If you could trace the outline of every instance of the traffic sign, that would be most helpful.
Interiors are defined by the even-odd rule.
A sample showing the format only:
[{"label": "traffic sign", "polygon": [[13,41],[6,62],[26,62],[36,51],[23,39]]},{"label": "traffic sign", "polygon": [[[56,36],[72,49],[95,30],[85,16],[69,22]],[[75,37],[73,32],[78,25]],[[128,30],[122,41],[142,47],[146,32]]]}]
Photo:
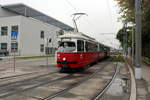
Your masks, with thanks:
[{"label": "traffic sign", "polygon": [[11,32],[11,40],[17,40],[18,32]]}]

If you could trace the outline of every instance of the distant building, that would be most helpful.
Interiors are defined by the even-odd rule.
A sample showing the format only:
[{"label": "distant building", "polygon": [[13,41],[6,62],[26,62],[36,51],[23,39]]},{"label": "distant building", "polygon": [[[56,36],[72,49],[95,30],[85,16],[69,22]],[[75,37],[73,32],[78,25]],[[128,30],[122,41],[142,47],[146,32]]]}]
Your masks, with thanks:
[{"label": "distant building", "polygon": [[[9,55],[13,55],[14,51],[17,55],[23,56],[40,55],[44,55],[46,52],[47,51],[50,53],[54,53],[54,51],[57,46],[56,39],[57,41],[57,34],[60,30],[64,30],[68,31],[69,30],[73,30],[73,28],[59,21],[40,12],[34,9],[23,4],[12,4],[14,5],[10,5],[0,6],[0,54]],[[47,44],[47,41],[51,42]],[[48,48],[47,46],[48,44]]]}]

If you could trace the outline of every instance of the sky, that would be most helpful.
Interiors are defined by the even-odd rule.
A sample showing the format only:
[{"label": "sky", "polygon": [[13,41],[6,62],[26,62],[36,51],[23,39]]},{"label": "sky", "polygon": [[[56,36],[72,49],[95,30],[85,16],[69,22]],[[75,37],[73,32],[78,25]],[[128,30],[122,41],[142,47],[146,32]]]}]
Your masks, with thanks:
[{"label": "sky", "polygon": [[119,16],[118,11],[119,13],[119,8],[114,0],[0,0],[0,5],[4,5],[18,3],[23,3],[31,7],[48,15],[60,21],[73,27],[73,24],[71,15],[76,12],[80,12],[85,13],[89,16],[83,16],[79,19],[77,21],[78,28],[80,32],[84,32],[83,33],[95,38],[100,42],[109,46],[116,48],[118,48],[120,45],[119,41],[115,39],[116,35],[118,31],[122,26],[122,23],[118,21]]}]

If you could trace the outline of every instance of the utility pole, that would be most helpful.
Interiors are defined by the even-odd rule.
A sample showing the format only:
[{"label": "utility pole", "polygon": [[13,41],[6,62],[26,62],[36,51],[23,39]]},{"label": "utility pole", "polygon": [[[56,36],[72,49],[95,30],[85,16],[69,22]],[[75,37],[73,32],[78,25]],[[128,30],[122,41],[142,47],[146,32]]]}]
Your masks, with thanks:
[{"label": "utility pole", "polygon": [[135,65],[135,25],[133,25],[132,30],[132,66],[134,69]]},{"label": "utility pole", "polygon": [[123,48],[124,56],[127,57],[127,40],[128,42],[127,35],[127,29],[126,31],[127,27],[127,23],[125,22],[124,21],[124,26],[123,39]]},{"label": "utility pole", "polygon": [[136,24],[135,29],[135,78],[137,79],[141,79],[142,74],[141,76],[142,73],[141,70],[141,23],[142,25],[141,18],[141,0],[135,0],[135,20]]},{"label": "utility pole", "polygon": [[128,49],[128,40],[127,27],[127,23],[125,23],[125,55],[127,59]]}]

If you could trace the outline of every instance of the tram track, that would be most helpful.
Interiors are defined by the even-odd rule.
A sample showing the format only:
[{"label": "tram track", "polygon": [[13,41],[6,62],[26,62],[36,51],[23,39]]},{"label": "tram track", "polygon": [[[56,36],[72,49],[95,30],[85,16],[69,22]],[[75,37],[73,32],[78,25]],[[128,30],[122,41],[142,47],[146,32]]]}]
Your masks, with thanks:
[{"label": "tram track", "polygon": [[[48,85],[51,85],[58,82],[65,80],[71,79],[73,78],[72,75],[74,74],[71,74],[67,75],[63,76],[65,77],[61,77],[56,79],[50,78],[46,78],[42,80],[39,81],[41,82],[35,81],[34,81],[33,83],[33,79],[35,80],[35,78],[32,78],[27,80],[20,81],[14,82],[13,81],[13,85],[12,83],[4,84],[0,86],[1,87],[0,90],[0,99],[3,98],[5,98],[12,95],[19,93],[19,94],[29,90],[35,89],[35,88]],[[29,80],[32,81],[30,82],[34,84],[31,84],[33,85],[26,88],[18,88],[21,86],[25,86],[27,84],[25,83],[26,81],[28,85]],[[44,78],[43,77],[44,75],[40,77]],[[35,77],[37,78],[40,76]]]},{"label": "tram track", "polygon": [[[23,89],[21,88],[18,89],[14,88],[18,85],[15,86],[12,86],[6,89],[5,93],[2,93],[4,94],[0,93],[0,94],[3,94],[1,95],[0,96],[0,98],[4,98],[12,95],[18,93],[23,92],[36,88],[47,84],[51,84],[57,82],[68,78],[72,76],[72,74],[68,74],[70,75],[66,75],[66,76],[55,79],[49,78],[51,79],[47,79],[47,77],[44,81],[43,79],[42,82],[32,82],[34,81],[30,82],[33,83],[33,86],[29,86],[29,87]],[[26,85],[24,83],[21,85]]]},{"label": "tram track", "polygon": [[7,83],[1,84],[0,85],[0,97],[1,99],[1,94],[5,94],[6,93],[7,95],[7,91],[9,93],[11,91],[15,90],[15,88],[21,86],[32,85],[33,82],[33,85],[37,83],[35,82],[39,83],[37,82],[40,81],[44,80],[44,81],[49,78],[43,78],[47,76],[48,77],[50,75],[52,75],[58,72],[52,72],[44,74],[40,75],[36,75],[35,77],[32,77],[25,79],[13,82],[7,81]]},{"label": "tram track", "polygon": [[[12,82],[9,82],[13,80],[12,79],[8,80],[7,81],[6,79],[7,83],[0,84],[0,87],[3,87],[9,86],[19,83],[30,82],[28,81],[35,80],[40,78],[44,78],[42,77],[50,75],[57,73],[57,70],[56,72],[52,72],[44,74],[36,75],[35,77],[31,77],[30,79],[30,77],[26,79],[16,81]],[[30,75],[32,75],[31,73]],[[0,89],[1,91],[1,88]]]},{"label": "tram track", "polygon": [[115,72],[112,77],[111,79],[102,90],[101,90],[94,96],[93,96],[91,100],[99,100],[105,93],[109,88],[114,81],[117,75],[119,69],[118,64],[117,62],[116,66],[117,66],[115,70]]},{"label": "tram track", "polygon": [[12,78],[10,79],[15,78],[22,76],[31,75],[29,74],[40,73],[38,72],[30,72],[32,73],[28,73],[16,75],[11,76],[1,77],[0,78],[1,81],[7,79],[9,79]]},{"label": "tram track", "polygon": [[85,77],[76,83],[72,83],[74,84],[72,85],[71,86],[64,89],[60,91],[50,95],[44,98],[38,99],[41,100],[50,100],[56,97],[63,95],[70,90],[76,87],[89,80],[97,75],[97,73],[98,73],[104,69],[108,64],[104,66],[103,66],[99,69],[90,75],[86,77]]},{"label": "tram track", "polygon": [[[23,95],[27,97],[31,97],[32,98],[33,96],[34,100],[36,98],[38,100],[47,100],[52,99],[56,97],[60,96],[66,93],[70,90],[77,87],[81,84],[86,82],[87,81],[91,79],[104,69],[106,66],[110,64],[111,63],[106,63],[99,65],[102,67],[98,68],[100,67],[92,67],[88,69],[83,73],[79,73],[77,74],[82,74],[84,77],[77,76],[78,77],[79,77],[79,79],[77,78],[76,77],[76,74],[74,77],[74,74],[66,75],[63,77],[62,76],[58,78],[56,74],[55,80],[54,78],[49,78],[53,76],[49,75],[51,76],[48,78],[44,78],[44,76],[42,77],[41,75],[41,79],[37,80],[30,79],[31,81],[31,85],[29,81],[26,83],[26,81],[24,82],[17,83],[10,86],[8,85],[6,86],[5,91],[1,88],[0,89],[0,99],[7,98],[5,97],[10,97],[15,94],[18,94]],[[68,81],[69,80],[74,80],[72,79],[78,79],[77,80],[76,82],[72,82],[70,85],[70,83],[66,84],[67,88],[66,86],[65,88],[58,91],[59,92],[54,92],[50,94],[50,95],[46,97],[46,96],[39,97],[34,95],[27,95],[24,93],[28,93],[32,92],[33,89],[37,89],[37,87],[43,87],[48,86],[52,87],[53,84],[57,84],[56,85],[59,83],[60,85],[64,80]],[[92,71],[92,74],[91,72],[89,76],[88,70]],[[24,87],[25,85],[25,88],[22,88],[22,86]],[[87,75],[88,72],[88,77]],[[69,88],[68,86],[69,84]],[[1,91],[2,90],[4,91]]]},{"label": "tram track", "polygon": [[35,72],[31,72],[23,74],[14,75],[2,77],[0,77],[0,82],[3,82],[8,80],[8,81],[19,78],[24,77],[28,76],[27,77],[29,76],[36,75],[40,73],[40,74],[43,73],[47,73],[47,71],[37,71]]}]

